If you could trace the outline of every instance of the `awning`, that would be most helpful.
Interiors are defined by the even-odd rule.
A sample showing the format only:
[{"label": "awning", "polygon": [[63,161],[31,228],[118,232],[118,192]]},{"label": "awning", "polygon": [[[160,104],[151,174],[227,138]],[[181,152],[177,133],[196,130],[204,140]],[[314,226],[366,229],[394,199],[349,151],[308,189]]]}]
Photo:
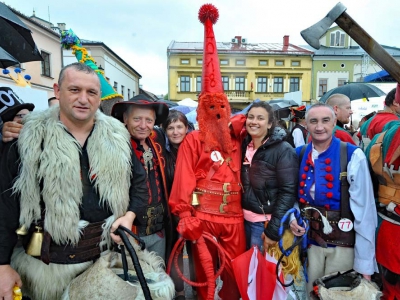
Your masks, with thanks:
[{"label": "awning", "polygon": [[387,81],[394,81],[393,79],[386,70],[381,70],[381,71],[368,75],[364,77],[364,82],[369,82],[380,81],[378,82]]}]

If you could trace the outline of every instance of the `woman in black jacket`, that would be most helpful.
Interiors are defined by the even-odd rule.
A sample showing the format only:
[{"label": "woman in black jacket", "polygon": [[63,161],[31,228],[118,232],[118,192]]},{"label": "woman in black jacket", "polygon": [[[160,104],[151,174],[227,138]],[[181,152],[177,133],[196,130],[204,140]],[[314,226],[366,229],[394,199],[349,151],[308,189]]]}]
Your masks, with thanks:
[{"label": "woman in black jacket", "polygon": [[245,221],[246,241],[248,250],[252,245],[256,245],[261,249],[265,245],[274,245],[279,239],[278,231],[282,217],[294,205],[297,195],[298,173],[298,159],[294,149],[290,144],[284,141],[286,134],[284,129],[275,126],[274,114],[271,107],[267,102],[254,102],[247,114],[246,126],[247,134],[242,145],[242,161],[241,178],[244,189],[242,200],[242,204]]},{"label": "woman in black jacket", "polygon": [[[179,146],[186,136],[191,126],[190,125],[186,117],[182,112],[175,110],[170,110],[168,117],[162,126],[166,136],[166,146],[165,153],[166,165],[165,169],[168,193],[169,194],[172,187],[175,170],[175,165]],[[185,299],[183,280],[178,275],[174,267],[171,267],[171,277],[175,285],[176,297],[173,299],[181,300]],[[173,235],[171,241],[171,249],[179,238],[176,228],[178,223],[176,219],[172,216]],[[181,270],[183,270],[183,255],[181,254],[178,259],[178,263]],[[170,253],[167,253],[168,258]]]}]

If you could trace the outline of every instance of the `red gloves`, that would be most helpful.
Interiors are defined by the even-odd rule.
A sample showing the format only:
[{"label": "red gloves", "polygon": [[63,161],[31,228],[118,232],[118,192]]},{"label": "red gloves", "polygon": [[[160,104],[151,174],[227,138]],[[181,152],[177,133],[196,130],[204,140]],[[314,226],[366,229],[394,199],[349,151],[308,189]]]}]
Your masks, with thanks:
[{"label": "red gloves", "polygon": [[184,239],[193,241],[198,240],[201,236],[203,232],[203,229],[201,220],[196,217],[193,217],[190,211],[185,211],[179,214],[179,216],[180,220],[177,227],[177,230],[181,235]]}]

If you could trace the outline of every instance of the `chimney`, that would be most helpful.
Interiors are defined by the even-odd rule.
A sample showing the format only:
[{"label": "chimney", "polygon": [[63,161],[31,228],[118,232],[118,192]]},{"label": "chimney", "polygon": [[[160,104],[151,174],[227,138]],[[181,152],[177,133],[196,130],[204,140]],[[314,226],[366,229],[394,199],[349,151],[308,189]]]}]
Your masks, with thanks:
[{"label": "chimney", "polygon": [[289,45],[289,35],[285,35],[283,38],[283,45],[284,47],[288,47]]},{"label": "chimney", "polygon": [[66,24],[64,23],[57,23],[59,29],[62,30],[66,30]]},{"label": "chimney", "polygon": [[241,46],[242,36],[235,36],[235,37],[238,41],[238,47],[240,47]]}]

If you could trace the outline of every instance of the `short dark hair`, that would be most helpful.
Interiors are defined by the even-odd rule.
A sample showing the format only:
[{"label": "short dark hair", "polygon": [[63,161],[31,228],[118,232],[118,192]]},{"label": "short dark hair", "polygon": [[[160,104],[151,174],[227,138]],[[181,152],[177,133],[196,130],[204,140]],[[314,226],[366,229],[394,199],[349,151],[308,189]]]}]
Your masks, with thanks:
[{"label": "short dark hair", "polygon": [[167,118],[162,124],[162,128],[165,130],[167,130],[167,128],[170,124],[176,122],[176,121],[180,121],[186,126],[184,127],[188,127],[188,120],[186,116],[181,111],[175,110],[170,110]]},{"label": "short dark hair", "polygon": [[83,63],[77,62],[64,66],[60,72],[58,81],[58,85],[61,86],[62,82],[64,79],[65,75],[65,71],[70,68],[72,68],[76,70],[77,71],[86,72],[84,73],[90,74],[97,75],[95,71],[90,67],[87,65]]},{"label": "short dark hair", "polygon": [[53,100],[57,100],[57,98],[53,96],[52,98],[51,96],[48,100],[48,104],[49,103]]},{"label": "short dark hair", "polygon": [[386,106],[391,107],[389,106],[393,105],[393,102],[395,98],[396,88],[394,88],[386,95],[385,100],[384,102]]}]

